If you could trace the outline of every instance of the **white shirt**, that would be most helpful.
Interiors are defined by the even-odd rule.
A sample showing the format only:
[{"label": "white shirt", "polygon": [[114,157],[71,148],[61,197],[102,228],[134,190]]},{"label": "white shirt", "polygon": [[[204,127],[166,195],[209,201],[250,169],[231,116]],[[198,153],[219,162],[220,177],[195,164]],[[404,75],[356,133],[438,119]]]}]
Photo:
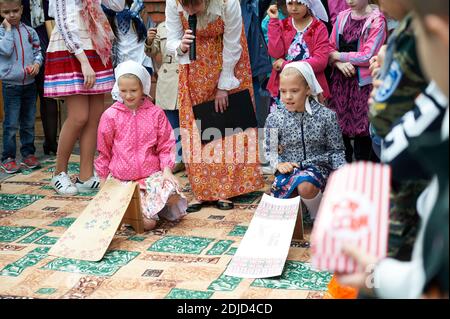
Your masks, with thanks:
[{"label": "white shirt", "polygon": [[[64,39],[66,45],[69,51],[70,52],[76,55],[82,53],[85,49],[80,38],[79,29],[77,22],[79,16],[82,9],[82,0],[49,0],[49,16],[55,18],[55,24],[59,32]],[[125,0],[97,0],[99,9],[103,12],[99,4],[103,4],[114,11],[119,12],[123,10],[125,5]]]},{"label": "white shirt", "polygon": [[[231,90],[239,87],[240,82],[234,75],[234,69],[241,56],[242,50],[240,41],[242,30],[242,18],[239,0],[211,0],[211,1],[205,13],[197,17],[197,30],[205,29],[208,23],[216,20],[220,17],[223,19],[225,27],[223,38],[223,65],[218,84],[218,89]],[[166,17],[166,27],[168,32],[167,39],[167,51],[177,57],[179,64],[190,64],[189,54],[178,55],[177,49],[180,45],[184,32],[182,23],[179,14],[182,11],[185,17],[189,16],[183,9],[180,3],[177,7],[176,0],[167,0],[165,13]]]},{"label": "white shirt", "polygon": [[[117,37],[118,37],[117,46],[117,64],[121,63],[127,60],[132,60],[141,64],[145,67],[149,67],[153,68],[152,59],[145,54],[145,37],[142,42],[138,42],[138,36],[135,30],[131,24],[127,34],[123,34],[121,30],[117,27]],[[117,19],[115,19],[115,24],[117,25]]]}]

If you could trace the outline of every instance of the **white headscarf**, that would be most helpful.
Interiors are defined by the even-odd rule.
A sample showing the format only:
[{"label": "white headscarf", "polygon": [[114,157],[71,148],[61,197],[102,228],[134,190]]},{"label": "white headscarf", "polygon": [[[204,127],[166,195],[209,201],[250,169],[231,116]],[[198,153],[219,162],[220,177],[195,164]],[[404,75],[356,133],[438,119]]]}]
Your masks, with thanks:
[{"label": "white headscarf", "polygon": [[150,96],[151,82],[151,77],[145,67],[140,64],[136,62],[131,60],[126,61],[121,63],[116,66],[115,71],[115,77],[116,81],[113,88],[111,92],[113,99],[118,101],[122,103],[123,101],[120,96],[120,91],[118,85],[118,80],[122,75],[127,74],[132,74],[137,76],[140,80],[142,84],[143,88],[143,93],[148,96]]},{"label": "white headscarf", "polygon": [[323,21],[327,22],[329,21],[328,16],[328,15],[325,8],[320,0],[286,0],[286,4],[294,2],[295,1],[298,3],[304,4],[306,6],[311,10],[313,15],[317,18]]},{"label": "white headscarf", "polygon": [[[288,68],[294,68],[298,70],[302,75],[305,79],[311,91],[312,96],[318,103],[318,97],[323,91],[323,90],[317,79],[313,70],[310,64],[306,62],[299,61],[297,62],[293,62],[288,64],[282,69],[284,70]],[[307,112],[312,113],[310,104],[309,99],[306,99],[305,108]]]}]

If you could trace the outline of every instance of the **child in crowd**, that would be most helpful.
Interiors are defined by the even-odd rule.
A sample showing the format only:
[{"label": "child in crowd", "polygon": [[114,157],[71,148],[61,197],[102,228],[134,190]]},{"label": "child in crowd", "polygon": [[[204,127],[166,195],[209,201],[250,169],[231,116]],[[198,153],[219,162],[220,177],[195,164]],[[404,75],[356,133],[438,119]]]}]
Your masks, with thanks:
[{"label": "child in crowd", "polygon": [[269,7],[268,14],[270,18],[268,30],[268,38],[269,36],[268,48],[270,56],[276,60],[273,64],[273,68],[271,76],[267,85],[268,90],[279,106],[278,98],[279,92],[279,75],[284,66],[294,61],[303,61],[307,62],[311,65],[320,84],[324,92],[322,97],[329,98],[330,94],[327,81],[324,72],[327,66],[330,49],[329,50],[328,33],[325,24],[319,20],[328,21],[327,13],[320,0],[286,0],[289,17],[283,20],[279,20],[277,6],[273,5]]},{"label": "child in crowd", "polygon": [[[278,12],[278,20],[282,20],[286,19],[289,15],[287,10],[286,1],[287,0],[276,0],[275,2],[277,6]],[[268,45],[269,40],[268,35],[268,27],[270,19],[270,17],[266,12],[265,16],[262,22],[261,23],[262,32],[267,45]],[[268,73],[265,80],[264,84],[261,86],[265,89],[266,95],[270,97],[270,94],[267,89],[267,84],[270,78],[271,73],[272,69]],[[270,57],[271,63],[275,62],[274,58]]]},{"label": "child in crowd", "polygon": [[428,85],[419,62],[416,50],[416,41],[413,28],[413,15],[410,9],[410,5],[407,0],[394,1],[384,0],[380,0],[380,9],[389,16],[400,22],[398,27],[389,39],[384,59],[384,63],[376,79],[383,85],[373,90],[373,103],[370,107],[369,119],[377,135],[384,138],[389,131],[393,123],[401,117],[407,112],[412,109],[414,105],[413,101],[422,91],[423,93]]},{"label": "child in crowd", "polygon": [[[397,28],[399,21],[393,17],[387,15],[385,16],[387,23],[387,33],[389,37],[396,28]],[[369,3],[378,6],[381,10],[381,8],[383,1],[384,0],[369,0]],[[390,1],[393,2],[400,2],[403,0],[398,0],[400,1]],[[385,13],[382,9],[381,11],[384,13]]]},{"label": "child in crowd", "polygon": [[[376,5],[369,5],[369,0],[347,0],[350,9],[341,12],[337,18],[330,39],[330,43],[333,51],[330,55],[330,64],[334,67],[331,77],[331,90],[332,98],[328,107],[336,111],[346,147],[346,162],[352,162],[354,157],[358,160],[368,160],[373,159],[372,142],[369,135],[368,102],[372,87],[372,77],[369,67],[371,58],[376,55],[386,40],[386,19]],[[352,139],[355,145],[350,144]]]},{"label": "child in crowd", "polygon": [[142,64],[152,76],[153,70],[152,59],[145,54],[145,42],[147,35],[147,31],[144,23],[140,15],[145,6],[142,0],[125,0],[125,9],[119,13],[106,7],[103,4],[102,7],[107,16],[116,39],[113,46],[113,65],[114,67],[123,62],[128,60],[132,60]]},{"label": "child in crowd", "polygon": [[[47,52],[45,71],[44,93],[45,97],[53,97],[64,98],[67,106],[67,118],[62,127],[59,138],[55,170],[50,184],[60,195],[75,195],[79,192],[90,192],[99,188],[99,180],[94,171],[93,165],[96,147],[96,137],[99,119],[104,110],[104,93],[109,92],[114,84],[114,76],[111,61],[112,42],[114,35],[98,0],[49,0],[49,16],[54,17],[56,26],[53,30]],[[74,185],[67,173],[68,162],[75,144],[78,139],[80,147],[80,173]],[[124,0],[102,0],[101,2],[116,11],[122,11],[124,7]]]},{"label": "child in crowd", "polygon": [[183,169],[181,139],[179,119],[178,95],[179,73],[178,69],[179,65],[174,55],[169,53],[166,46],[167,42],[167,30],[165,24],[165,20],[157,26],[156,30],[152,28],[148,30],[145,45],[145,50],[146,54],[152,57],[156,57],[160,53],[162,63],[158,71],[158,79],[156,85],[156,104],[163,109],[176,135],[177,151],[176,165],[174,169],[174,173]]},{"label": "child in crowd", "polygon": [[20,0],[0,0],[0,14],[3,20],[0,26],[0,80],[2,80],[2,91],[4,102],[3,141],[3,149],[1,167],[7,174],[17,173],[20,169],[16,162],[16,133],[19,128],[21,146],[20,150],[22,157],[21,165],[31,169],[39,166],[40,164],[35,156],[35,148],[34,144],[35,134],[34,126],[35,120],[37,91],[34,77],[38,74],[43,61],[40,45],[39,38],[35,30],[21,22],[23,8]]},{"label": "child in crowd", "polygon": [[306,62],[294,62],[285,66],[280,76],[280,96],[284,107],[277,110],[269,115],[266,123],[265,142],[266,157],[271,161],[272,166],[276,167],[278,172],[272,187],[272,194],[278,198],[287,198],[298,192],[313,219],[315,218],[326,182],[331,172],[345,164],[344,147],[335,112],[319,103],[318,96],[322,93],[322,89],[315,76],[311,66]]},{"label": "child in crowd", "polygon": [[98,131],[98,149],[99,155],[95,162],[95,168],[97,173],[102,180],[106,179],[109,175],[122,181],[137,181],[141,188],[141,202],[144,219],[144,230],[152,230],[160,216],[170,220],[178,220],[186,214],[187,202],[180,191],[178,182],[171,170],[175,163],[175,140],[173,131],[163,111],[152,103],[149,98],[151,83],[151,78],[146,69],[139,63],[129,60],[118,65],[114,72],[117,80],[112,92],[113,98],[118,101],[105,111],[101,118]]},{"label": "child in crowd", "polygon": [[[419,231],[410,261],[403,262],[389,258],[378,260],[365,252],[352,246],[345,247],[344,252],[358,262],[361,270],[370,266],[371,272],[361,272],[349,275],[341,274],[339,279],[341,283],[363,289],[382,298],[419,298],[423,296],[449,299],[449,251],[448,247],[449,207],[448,195],[449,129],[448,105],[449,89],[449,15],[449,2],[438,0],[410,0],[415,15],[414,28],[416,33],[419,56],[423,69],[428,78],[433,80],[427,90],[417,99],[415,108],[407,113],[393,128],[386,139],[389,143],[382,153],[382,157],[400,154],[391,165],[393,174],[398,170],[402,171],[409,170],[409,175],[416,174],[417,166],[434,175],[433,180],[417,200],[417,209],[421,218]],[[417,165],[410,165],[413,157],[416,161]],[[375,283],[374,287],[367,287],[368,282]]]},{"label": "child in crowd", "polygon": [[430,143],[430,136],[422,136],[420,143],[422,147],[416,155],[418,159],[426,159],[428,168],[435,174],[435,180],[437,177],[438,191],[437,196],[431,195],[435,201],[424,233],[423,248],[423,262],[425,274],[425,282],[424,291],[425,297],[449,299],[449,177],[449,107],[448,103],[449,93],[449,2],[436,0],[427,1],[411,0],[413,9],[416,14],[415,28],[417,37],[419,57],[426,75],[435,82],[447,99],[447,105],[441,128],[434,133],[433,143]]},{"label": "child in crowd", "polygon": [[[287,10],[286,1],[287,0],[276,0],[275,2],[277,6],[278,12],[278,18],[279,20],[283,20],[289,16],[289,14]],[[266,15],[261,23],[262,30],[263,32],[264,38],[267,44],[269,40],[268,35],[268,27],[270,19],[270,17],[267,13]]]},{"label": "child in crowd", "polygon": [[[382,68],[378,73],[377,79],[374,83],[374,89],[372,93],[372,102],[369,106],[369,117],[374,149],[381,159],[385,159],[381,152],[381,142],[390,132],[394,124],[406,113],[415,107],[414,101],[420,93],[425,93],[428,85],[428,81],[422,71],[417,52],[416,40],[413,28],[413,14],[411,10],[411,5],[408,0],[391,1],[387,0],[379,0],[380,8],[385,14],[401,22],[389,39],[386,53],[383,59]],[[409,168],[402,175],[395,171],[392,177],[391,204],[390,217],[389,256],[393,256],[401,260],[409,260],[419,224],[419,218],[417,214],[416,203],[418,197],[430,181],[432,176],[419,174],[420,170],[412,170],[410,165],[404,165]],[[372,59],[371,67],[376,69],[380,59],[377,57]],[[386,157],[390,157],[389,149]],[[388,163],[394,160],[390,158]]]},{"label": "child in crowd", "polygon": [[267,76],[272,70],[272,64],[268,53],[267,42],[265,41],[258,14],[258,0],[240,0],[241,11],[246,39],[248,48],[251,67],[253,91],[256,109],[256,116],[258,127],[263,129],[269,109],[269,99],[265,98],[266,94],[260,89],[265,89]]},{"label": "child in crowd", "polygon": [[[44,88],[45,61],[35,78],[36,85],[39,98],[40,114],[44,136],[43,150],[45,155],[56,155],[57,149],[58,117],[58,108],[57,101],[54,99],[44,97]],[[50,33],[48,28],[51,24],[51,20],[48,16],[48,12],[49,0],[22,0],[23,10],[21,21],[27,25],[32,27],[37,33],[40,41],[41,51],[45,59],[46,53],[49,42]]]}]

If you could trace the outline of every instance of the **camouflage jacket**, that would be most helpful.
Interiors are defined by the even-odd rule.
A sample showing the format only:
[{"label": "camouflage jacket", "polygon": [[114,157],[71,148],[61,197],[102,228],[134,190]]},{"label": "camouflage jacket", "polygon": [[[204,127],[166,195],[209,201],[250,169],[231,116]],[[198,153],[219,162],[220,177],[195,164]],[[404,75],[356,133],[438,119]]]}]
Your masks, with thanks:
[{"label": "camouflage jacket", "polygon": [[369,117],[377,135],[384,137],[388,134],[393,123],[414,107],[414,101],[417,96],[426,89],[428,84],[421,70],[416,50],[416,43],[412,23],[412,15],[408,15],[401,22],[388,41],[388,45],[384,65],[380,73],[379,79],[383,81],[383,85],[376,91],[375,102],[370,107]]}]

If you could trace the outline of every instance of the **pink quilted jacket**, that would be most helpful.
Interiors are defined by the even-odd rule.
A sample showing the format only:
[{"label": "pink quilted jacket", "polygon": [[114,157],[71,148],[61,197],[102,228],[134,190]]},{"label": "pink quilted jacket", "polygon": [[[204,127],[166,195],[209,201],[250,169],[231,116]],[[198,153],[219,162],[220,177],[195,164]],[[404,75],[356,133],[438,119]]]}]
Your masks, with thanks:
[{"label": "pink quilted jacket", "polygon": [[115,103],[103,113],[99,124],[97,141],[98,157],[95,161],[95,168],[99,177],[105,178],[110,174],[117,179],[126,181],[137,180],[148,177],[154,173],[162,170],[166,167],[173,168],[175,160],[175,140],[173,130],[163,111],[146,98],[143,105],[133,111],[120,102]]}]

